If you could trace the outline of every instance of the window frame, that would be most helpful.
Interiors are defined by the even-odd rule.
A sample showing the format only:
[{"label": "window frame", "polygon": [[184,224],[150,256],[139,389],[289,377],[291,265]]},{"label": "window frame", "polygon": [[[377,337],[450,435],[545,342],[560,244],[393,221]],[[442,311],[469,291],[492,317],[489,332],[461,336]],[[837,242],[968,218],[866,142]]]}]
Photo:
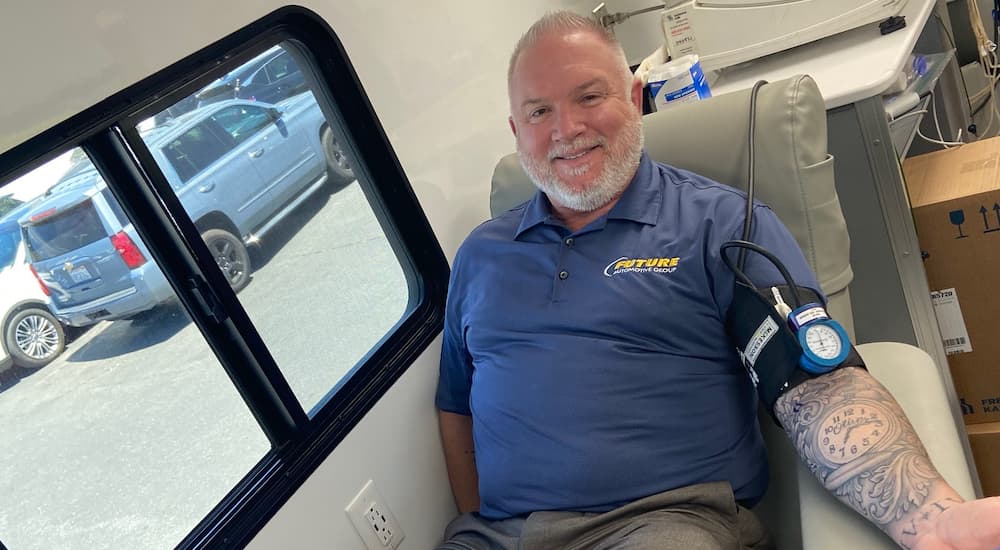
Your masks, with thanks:
[{"label": "window frame", "polygon": [[[219,359],[272,445],[272,449],[180,543],[177,548],[240,547],[248,543],[441,332],[449,272],[447,261],[338,36],[326,21],[312,11],[294,5],[278,9],[0,155],[0,181],[9,181],[80,145],[88,153],[192,318]],[[408,313],[339,385],[334,395],[310,418],[302,408],[243,307],[227,283],[136,128],[136,124],[188,96],[254,56],[287,39],[303,46],[295,57],[314,91],[328,121],[347,137],[344,144],[356,161],[354,170],[397,258],[407,262]],[[303,65],[297,55],[309,58]]]}]

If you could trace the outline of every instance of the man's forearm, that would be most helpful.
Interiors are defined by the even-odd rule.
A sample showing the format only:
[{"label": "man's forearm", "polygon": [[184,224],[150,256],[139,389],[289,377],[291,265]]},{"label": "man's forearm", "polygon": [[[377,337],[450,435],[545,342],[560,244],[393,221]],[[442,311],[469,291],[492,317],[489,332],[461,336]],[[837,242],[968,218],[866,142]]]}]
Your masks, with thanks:
[{"label": "man's forearm", "polygon": [[460,513],[479,511],[478,475],[475,462],[474,445],[472,431],[472,417],[443,411],[439,411],[439,425],[449,479],[458,509]]},{"label": "man's forearm", "polygon": [[920,440],[898,404],[888,391],[865,370],[850,367],[837,370],[799,385],[780,397],[775,406],[776,416],[789,435],[801,458],[827,489],[887,533],[904,548],[911,548],[941,512],[963,500],[943,479],[932,464]]}]

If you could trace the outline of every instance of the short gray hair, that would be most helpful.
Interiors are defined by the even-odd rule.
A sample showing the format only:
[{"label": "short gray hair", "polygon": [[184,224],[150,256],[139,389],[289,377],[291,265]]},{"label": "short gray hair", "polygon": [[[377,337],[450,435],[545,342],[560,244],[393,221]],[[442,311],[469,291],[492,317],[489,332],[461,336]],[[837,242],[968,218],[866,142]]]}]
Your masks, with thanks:
[{"label": "short gray hair", "polygon": [[571,31],[580,30],[590,32],[597,36],[619,54],[623,71],[631,81],[632,75],[625,54],[620,43],[614,34],[594,19],[569,11],[548,12],[533,24],[519,39],[510,58],[508,70],[508,89],[511,82],[516,64],[522,52],[534,44],[542,37],[553,32],[560,32],[567,33]]}]

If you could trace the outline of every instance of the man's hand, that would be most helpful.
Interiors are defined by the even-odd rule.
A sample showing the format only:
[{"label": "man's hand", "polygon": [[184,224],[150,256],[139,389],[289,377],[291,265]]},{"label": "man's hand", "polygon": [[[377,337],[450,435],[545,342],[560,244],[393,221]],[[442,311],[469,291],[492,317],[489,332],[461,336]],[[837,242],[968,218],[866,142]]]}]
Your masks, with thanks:
[{"label": "man's hand", "polygon": [[912,546],[913,550],[995,550],[1000,548],[1000,496],[954,504],[936,516],[936,521],[931,520],[931,524],[925,532],[924,536],[914,541]]}]

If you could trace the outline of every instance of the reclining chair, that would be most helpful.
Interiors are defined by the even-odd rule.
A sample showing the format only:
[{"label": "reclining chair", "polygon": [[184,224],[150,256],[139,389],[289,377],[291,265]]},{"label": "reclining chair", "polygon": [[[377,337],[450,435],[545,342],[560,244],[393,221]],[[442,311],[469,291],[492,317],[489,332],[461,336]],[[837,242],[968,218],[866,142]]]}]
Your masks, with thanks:
[{"label": "reclining chair", "polygon": [[[854,276],[849,262],[849,237],[834,183],[833,157],[827,154],[826,112],[816,83],[806,75],[764,85],[757,99],[756,160],[756,198],[771,206],[796,238],[829,300],[830,315],[842,323],[855,343],[848,285]],[[788,549],[897,548],[891,539],[827,492],[802,464],[783,430],[762,414],[761,424],[768,447],[771,470],[770,489],[755,510],[767,525],[779,549]],[[740,188],[746,189],[749,89],[644,116],[645,147],[652,158]],[[865,343],[857,346],[871,373],[893,393],[909,417],[939,472],[964,498],[975,498],[972,478],[952,416],[941,376],[929,355],[917,348],[902,343]],[[535,188],[519,164],[515,153],[500,159],[493,176],[490,208],[494,216],[531,198]]]}]

